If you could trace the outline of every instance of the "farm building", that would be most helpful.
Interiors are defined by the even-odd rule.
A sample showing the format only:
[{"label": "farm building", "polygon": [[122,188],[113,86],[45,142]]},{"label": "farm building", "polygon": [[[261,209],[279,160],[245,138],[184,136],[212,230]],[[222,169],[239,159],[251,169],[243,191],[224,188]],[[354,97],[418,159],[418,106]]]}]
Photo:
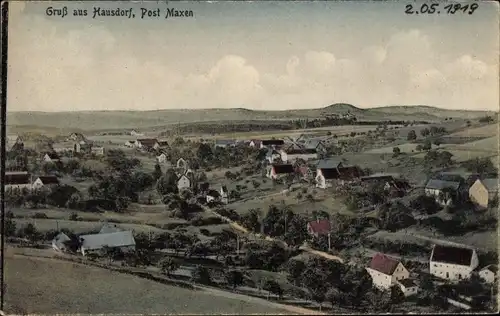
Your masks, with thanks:
[{"label": "farm building", "polygon": [[497,265],[492,264],[485,267],[479,271],[479,277],[486,283],[490,284],[494,283],[498,276],[498,269]]},{"label": "farm building", "polygon": [[405,279],[397,281],[398,284],[405,297],[406,297],[418,294],[418,286],[414,280],[412,279]]},{"label": "farm building", "polygon": [[59,162],[60,160],[60,159],[59,155],[55,152],[47,152],[49,153],[44,153],[43,157],[43,161],[48,162]]},{"label": "farm building", "polygon": [[55,250],[60,251],[62,252],[67,250],[65,243],[66,242],[71,240],[65,233],[62,232],[57,235],[57,237],[56,235],[52,241],[52,248]]},{"label": "farm building", "polygon": [[318,158],[318,154],[316,149],[291,149],[287,150],[281,150],[280,152],[282,161],[287,162],[293,162],[299,159],[301,159],[305,161],[312,159],[316,159]]},{"label": "farm building", "polygon": [[40,176],[33,182],[32,187],[34,189],[40,189],[45,187],[49,187],[53,186],[58,185],[60,184],[59,179],[55,176],[50,175],[48,176]]},{"label": "farm building", "polygon": [[327,235],[330,233],[331,229],[331,224],[329,220],[327,219],[316,219],[318,220],[308,222],[307,226],[307,230],[309,234],[317,238],[321,235]]},{"label": "farm building", "polygon": [[440,245],[435,245],[433,248],[430,259],[430,274],[442,279],[452,280],[454,281],[464,279],[469,279],[473,270],[477,267],[479,263],[476,251],[472,249]]},{"label": "farm building", "polygon": [[372,259],[369,266],[370,267],[365,268],[372,278],[373,285],[378,288],[384,290],[388,290],[399,281],[409,278],[409,271],[405,268],[401,262],[395,259],[389,257],[381,253],[377,253]]},{"label": "farm building", "polygon": [[118,248],[124,251],[131,251],[135,250],[135,240],[131,231],[121,231],[117,232],[107,233],[87,235],[80,236],[81,245],[79,250],[84,256],[90,252],[97,251],[102,251],[104,247],[114,248]]},{"label": "farm building", "polygon": [[160,146],[157,140],[158,139],[137,139],[135,142],[135,147],[144,150],[155,150],[160,148]]},{"label": "farm building", "polygon": [[480,207],[483,208],[487,208],[493,205],[495,200],[499,201],[498,200],[499,183],[497,178],[489,178],[485,179],[477,179],[474,183],[469,189],[469,196],[470,200]]},{"label": "farm building", "polygon": [[32,179],[31,175],[27,172],[5,172],[5,190],[12,189],[26,189],[30,190],[32,187]]},{"label": "farm building", "polygon": [[347,166],[349,167],[331,168],[327,168],[317,169],[315,178],[316,182],[316,186],[324,189],[332,186],[334,180],[339,182],[336,182],[340,185],[356,181],[362,174],[362,171],[358,167],[354,166]]},{"label": "farm building", "polygon": [[266,148],[264,147],[276,149],[279,147],[284,145],[285,144],[284,140],[274,139],[270,139],[272,140],[262,140],[260,146],[260,148]]},{"label": "farm building", "polygon": [[458,194],[460,189],[461,183],[457,181],[450,181],[438,179],[430,179],[427,183],[425,187],[425,194],[428,196],[434,197],[438,203],[443,204],[450,204],[452,200],[451,199],[451,194]]},{"label": "farm building", "polygon": [[292,164],[273,164],[268,168],[267,177],[273,179],[277,179],[285,177],[294,174],[295,170]]}]

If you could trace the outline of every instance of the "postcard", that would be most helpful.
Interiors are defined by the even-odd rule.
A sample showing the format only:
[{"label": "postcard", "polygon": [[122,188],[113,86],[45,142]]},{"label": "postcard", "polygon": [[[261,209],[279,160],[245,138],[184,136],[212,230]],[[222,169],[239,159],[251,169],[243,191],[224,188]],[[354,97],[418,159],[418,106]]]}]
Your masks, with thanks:
[{"label": "postcard", "polygon": [[495,1],[2,1],[2,172],[1,312],[6,315],[41,314],[256,314],[493,313],[498,311],[499,73],[499,5]]}]

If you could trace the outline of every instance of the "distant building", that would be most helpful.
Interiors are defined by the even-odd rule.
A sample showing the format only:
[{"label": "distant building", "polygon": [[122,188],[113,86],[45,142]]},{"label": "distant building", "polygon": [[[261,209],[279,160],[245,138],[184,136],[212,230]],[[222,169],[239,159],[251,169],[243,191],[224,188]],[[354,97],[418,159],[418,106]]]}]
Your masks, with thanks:
[{"label": "distant building", "polygon": [[442,279],[445,279],[455,281],[463,279],[469,279],[473,270],[479,265],[478,257],[476,251],[473,249],[463,248],[451,246],[435,245],[433,248],[430,259],[430,274]]},{"label": "distant building", "polygon": [[331,224],[329,220],[327,219],[316,219],[318,220],[308,222],[307,226],[307,230],[309,234],[317,238],[321,235],[327,235],[330,233],[331,229]]},{"label": "distant building", "polygon": [[223,185],[220,190],[221,202],[224,204],[228,204],[229,200],[229,192],[227,186]]},{"label": "distant building", "polygon": [[269,140],[262,140],[260,146],[260,148],[266,148],[264,147],[276,149],[284,145],[285,144],[284,140],[278,139],[273,139]]},{"label": "distant building", "polygon": [[32,186],[31,176],[32,175],[27,172],[5,172],[5,179],[4,183],[5,187],[5,190],[12,189],[26,189],[31,190]]},{"label": "distant building", "polygon": [[74,152],[84,154],[90,154],[92,151],[92,144],[83,142],[79,142],[74,144]]},{"label": "distant building", "polygon": [[60,184],[59,179],[55,176],[50,175],[48,176],[40,176],[33,182],[32,187],[34,189],[40,189],[46,187],[56,186]]},{"label": "distant building", "polygon": [[[425,187],[425,194],[428,196],[434,197],[438,203],[446,205],[452,203],[452,198],[449,193],[452,192],[455,194],[458,194],[460,189],[461,183],[457,181],[450,181],[438,179],[430,179],[427,183]],[[450,192],[446,192],[449,190]]]},{"label": "distant building", "polygon": [[317,159],[318,157],[318,153],[316,149],[290,149],[286,150],[281,150],[280,152],[281,158],[283,162],[293,162],[299,159],[301,159],[305,161],[312,159]]},{"label": "distant building", "polygon": [[189,169],[185,171],[183,171],[183,173],[178,174],[177,186],[179,191],[183,190],[184,189],[188,189],[192,187],[193,183],[192,184],[193,172]]},{"label": "distant building", "polygon": [[132,130],[130,133],[131,136],[144,136],[144,134],[139,132],[135,130]]},{"label": "distant building", "polygon": [[125,147],[131,148],[135,147],[135,140],[127,140],[124,145],[125,145]]},{"label": "distant building", "polygon": [[261,145],[262,141],[258,140],[251,140],[248,142],[248,146],[250,147],[261,148]]},{"label": "distant building", "polygon": [[188,165],[185,159],[181,158],[179,158],[176,164],[176,167],[180,169],[184,169],[186,170],[188,169]]},{"label": "distant building", "polygon": [[158,139],[137,139],[135,142],[135,147],[144,150],[156,150],[160,148],[160,146],[157,140]]},{"label": "distant building", "polygon": [[158,156],[156,156],[156,159],[158,163],[163,163],[167,161],[167,155],[166,157],[165,153],[163,153]]},{"label": "distant building", "polygon": [[52,241],[52,248],[55,250],[62,252],[67,251],[67,247],[65,243],[71,240],[65,233],[61,232],[57,236],[56,235]]},{"label": "distant building", "polygon": [[105,148],[100,146],[92,146],[91,149],[91,153],[97,156],[103,156],[105,153]]},{"label": "distant building", "polygon": [[72,141],[76,142],[77,141],[85,141],[86,139],[86,137],[81,133],[71,133],[66,139],[66,141]]},{"label": "distant building", "polygon": [[61,161],[59,155],[55,152],[48,152],[43,155],[43,161],[48,162],[53,162],[53,163]]},{"label": "distant building", "polygon": [[490,284],[494,283],[498,276],[498,269],[497,265],[492,264],[485,267],[479,271],[479,277],[486,283]]},{"label": "distant building", "polygon": [[135,240],[131,231],[121,231],[117,232],[107,233],[87,235],[80,236],[81,245],[79,250],[84,256],[91,252],[97,251],[98,252],[102,251],[104,247],[114,248],[118,248],[123,251],[126,252],[135,250]]},{"label": "distant building", "polygon": [[381,253],[377,253],[372,259],[369,266],[370,267],[365,268],[372,278],[373,285],[378,288],[382,290],[386,290],[390,289],[392,285],[396,285],[400,281],[409,278],[409,272],[403,265],[400,261],[389,257]]},{"label": "distant building", "polygon": [[216,149],[217,147],[221,148],[234,147],[236,144],[236,140],[222,140],[220,139],[215,141],[215,145]]},{"label": "distant building", "polygon": [[325,189],[331,187],[334,182],[339,185],[342,185],[356,181],[359,179],[362,174],[362,172],[358,167],[354,166],[342,166],[344,167],[332,168],[325,168],[317,169],[315,179],[317,187]]},{"label": "distant building", "polygon": [[329,158],[331,159],[323,159],[319,160],[316,166],[317,169],[329,169],[342,168],[343,166],[343,164],[341,160],[337,159],[333,159]]},{"label": "distant building", "polygon": [[292,164],[274,164],[269,167],[267,174],[267,177],[273,179],[277,179],[285,177],[294,174],[295,170]]},{"label": "distant building", "polygon": [[470,200],[480,207],[482,208],[486,208],[490,207],[495,199],[498,201],[499,183],[498,178],[489,178],[485,179],[477,179],[474,183],[469,189],[469,196]]},{"label": "distant building", "polygon": [[169,148],[169,143],[165,140],[161,140],[163,141],[158,141],[159,148],[161,149],[165,149]]}]

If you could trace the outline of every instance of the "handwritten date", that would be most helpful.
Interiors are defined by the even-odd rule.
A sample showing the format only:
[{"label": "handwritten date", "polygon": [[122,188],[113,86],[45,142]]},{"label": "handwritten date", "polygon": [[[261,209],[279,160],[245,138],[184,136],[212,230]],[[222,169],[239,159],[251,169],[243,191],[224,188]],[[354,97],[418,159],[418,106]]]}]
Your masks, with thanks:
[{"label": "handwritten date", "polygon": [[440,13],[449,14],[455,14],[459,13],[472,15],[479,7],[479,3],[467,4],[462,4],[458,3],[445,5],[439,3],[425,4],[415,5],[409,4],[405,6],[405,13],[409,15],[428,14],[442,14]]}]

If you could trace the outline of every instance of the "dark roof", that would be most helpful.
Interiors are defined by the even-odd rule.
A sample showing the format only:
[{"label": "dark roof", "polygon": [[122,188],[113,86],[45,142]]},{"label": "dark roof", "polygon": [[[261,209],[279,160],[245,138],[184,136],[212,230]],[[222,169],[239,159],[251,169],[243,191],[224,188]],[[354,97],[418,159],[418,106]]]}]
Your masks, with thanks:
[{"label": "dark roof", "polygon": [[220,193],[217,191],[212,189],[208,191],[206,195],[209,196],[216,197],[220,197]]},{"label": "dark roof", "polygon": [[369,267],[374,270],[381,272],[387,275],[392,275],[400,262],[397,260],[389,257],[381,253],[377,253],[372,259]]},{"label": "dark roof", "polygon": [[392,180],[398,178],[398,176],[392,174],[380,173],[376,173],[371,175],[361,177],[362,182],[363,181],[370,180]]},{"label": "dark roof", "polygon": [[488,270],[496,274],[498,270],[498,266],[493,264],[492,264],[490,265],[489,265],[483,268],[482,270]]},{"label": "dark roof", "polygon": [[276,174],[286,174],[293,173],[295,170],[292,164],[283,164],[281,165],[272,165]]},{"label": "dark roof", "polygon": [[26,173],[13,173],[9,174],[5,174],[5,185],[14,185],[29,184],[30,182],[30,174]]},{"label": "dark roof", "polygon": [[312,221],[308,223],[310,227],[312,232],[318,234],[327,234],[330,232],[331,228],[331,224],[329,220],[325,219],[321,220]]},{"label": "dark roof", "polygon": [[46,152],[45,154],[49,156],[51,158],[49,159],[53,159],[55,160],[60,159],[57,153],[55,152]]},{"label": "dark roof", "polygon": [[165,147],[169,145],[167,141],[160,141],[157,143],[161,146],[165,146]]},{"label": "dark roof", "polygon": [[49,184],[59,184],[59,181],[57,177],[55,176],[40,176],[38,177],[42,182],[42,183],[46,185]]},{"label": "dark roof", "polygon": [[400,179],[392,181],[389,182],[389,184],[393,186],[395,188],[401,190],[406,190],[410,188],[412,188],[411,187],[408,181]]},{"label": "dark roof", "polygon": [[469,266],[471,262],[473,254],[473,250],[472,249],[449,246],[439,245],[435,245],[431,257],[431,261],[447,263],[452,264]]},{"label": "dark roof", "polygon": [[406,288],[414,287],[417,286],[417,285],[414,280],[410,279],[404,279],[397,281],[404,286]]},{"label": "dark roof", "polygon": [[336,168],[321,168],[323,169],[319,169],[326,180],[334,179],[338,179],[340,176],[340,174]]},{"label": "dark roof", "polygon": [[305,149],[290,149],[285,152],[289,155],[311,154],[316,154],[317,152],[317,150],[315,149],[307,149],[303,148]]},{"label": "dark roof", "polygon": [[450,188],[454,190],[458,189],[460,185],[460,182],[452,181],[448,181],[436,179],[430,179],[427,183],[425,188],[429,189],[433,189],[442,190],[446,188]]},{"label": "dark roof", "polygon": [[327,169],[332,168],[336,168],[342,165],[342,161],[337,159],[321,159],[323,160],[319,160],[317,165],[317,169],[321,169],[325,168]]},{"label": "dark roof", "polygon": [[141,144],[145,146],[149,146],[151,147],[155,145],[157,143],[158,143],[157,139],[137,139],[137,141],[141,143]]},{"label": "dark roof", "polygon": [[348,167],[344,167],[338,168],[340,175],[340,179],[348,179],[357,178],[361,176],[362,176],[362,171],[356,166],[350,166]]},{"label": "dark roof", "polygon": [[276,140],[262,140],[262,144],[263,146],[276,145],[282,145],[284,144],[284,140],[280,140],[274,139]]},{"label": "dark roof", "polygon": [[499,190],[499,183],[497,178],[488,178],[481,180],[481,181],[488,191],[488,192],[492,193],[493,192],[498,192]]}]

